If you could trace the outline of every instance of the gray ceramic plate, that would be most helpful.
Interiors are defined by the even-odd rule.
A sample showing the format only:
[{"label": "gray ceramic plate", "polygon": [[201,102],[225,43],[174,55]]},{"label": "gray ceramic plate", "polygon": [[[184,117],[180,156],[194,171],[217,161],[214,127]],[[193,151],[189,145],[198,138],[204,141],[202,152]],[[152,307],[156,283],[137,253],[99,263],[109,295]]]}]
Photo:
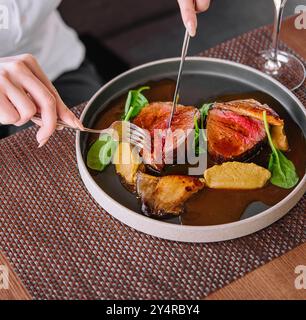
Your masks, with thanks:
[{"label": "gray ceramic plate", "polygon": [[[282,217],[298,202],[305,192],[306,188],[306,179],[305,175],[291,193],[276,205],[267,209],[263,209],[255,215],[237,222],[213,226],[188,226],[174,224],[168,221],[159,221],[141,215],[135,206],[134,195],[123,197],[118,186],[118,180],[106,175],[103,187],[97,185],[88,171],[85,162],[86,157],[85,151],[88,138],[88,134],[78,133],[76,140],[77,159],[80,173],[84,183],[90,193],[101,206],[117,219],[133,228],[151,235],[171,240],[190,242],[212,242],[233,239],[253,233],[268,226]],[[205,99],[222,95],[231,92],[242,92],[261,91],[268,94],[281,103],[306,135],[306,113],[303,105],[289,90],[273,79],[256,70],[243,65],[223,60],[198,57],[200,58],[188,58],[185,65],[184,78],[181,100],[184,101],[184,92],[188,92],[188,88],[192,88],[194,96]],[[179,59],[175,58],[150,63],[133,69],[119,76],[104,86],[89,102],[82,115],[82,120],[85,126],[92,127],[99,114],[111,101],[125,93],[132,88],[140,86],[149,81],[164,79],[175,79],[178,71]],[[196,105],[198,101],[187,101]]]}]

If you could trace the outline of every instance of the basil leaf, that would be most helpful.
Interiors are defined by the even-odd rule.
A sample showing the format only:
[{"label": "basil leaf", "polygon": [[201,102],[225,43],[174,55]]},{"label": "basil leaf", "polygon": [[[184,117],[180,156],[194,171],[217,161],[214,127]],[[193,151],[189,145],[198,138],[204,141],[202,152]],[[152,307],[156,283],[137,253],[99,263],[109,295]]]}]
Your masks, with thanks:
[{"label": "basil leaf", "polygon": [[148,100],[147,99],[142,93],[143,91],[148,90],[151,88],[149,87],[142,87],[137,90],[131,90],[128,95],[125,106],[125,113],[123,117],[124,121],[128,121],[132,118],[136,117],[139,113],[145,106],[149,104]]},{"label": "basil leaf", "polygon": [[267,119],[266,112],[265,110],[263,113],[263,119],[268,139],[272,152],[270,156],[268,168],[272,175],[270,180],[272,184],[282,188],[289,189],[293,187],[298,183],[299,179],[293,162],[286,158],[284,154],[274,146],[271,136]]},{"label": "basil leaf", "polygon": [[102,135],[98,140],[93,143],[89,150],[87,154],[87,166],[91,169],[95,170],[100,171],[104,170],[105,167],[103,163],[101,163],[99,156],[100,150],[108,143],[111,138],[109,135]]}]

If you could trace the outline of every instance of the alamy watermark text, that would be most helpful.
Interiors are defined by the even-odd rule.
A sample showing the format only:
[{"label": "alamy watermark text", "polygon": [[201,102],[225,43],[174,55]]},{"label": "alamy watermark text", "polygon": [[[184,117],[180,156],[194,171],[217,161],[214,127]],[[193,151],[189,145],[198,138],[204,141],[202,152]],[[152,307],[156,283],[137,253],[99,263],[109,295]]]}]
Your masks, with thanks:
[{"label": "alamy watermark text", "polygon": [[0,4],[0,30],[7,30],[9,27],[9,11],[7,6],[3,5]]},{"label": "alamy watermark text", "polygon": [[295,8],[295,14],[297,14],[298,15],[295,20],[295,28],[299,30],[306,29],[306,6],[304,5],[300,5]]}]

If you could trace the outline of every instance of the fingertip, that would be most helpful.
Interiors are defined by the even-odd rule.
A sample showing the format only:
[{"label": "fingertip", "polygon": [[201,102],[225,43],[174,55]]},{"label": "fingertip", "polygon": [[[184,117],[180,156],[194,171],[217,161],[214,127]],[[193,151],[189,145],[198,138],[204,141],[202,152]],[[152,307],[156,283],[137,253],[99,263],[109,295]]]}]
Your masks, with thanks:
[{"label": "fingertip", "polygon": [[84,130],[84,127],[82,123],[75,115],[71,110],[67,110],[69,111],[63,116],[61,118],[63,121],[72,127],[77,129]]},{"label": "fingertip", "polygon": [[81,121],[77,118],[75,118],[74,122],[77,128],[81,129],[79,130],[84,130],[84,127]]},{"label": "fingertip", "polygon": [[39,148],[40,148],[44,145],[46,144],[50,137],[50,135],[46,135],[46,134],[43,129],[42,127],[37,133],[36,136],[37,141],[39,144]]},{"label": "fingertip", "polygon": [[191,37],[195,37],[196,33],[196,26],[194,22],[192,21],[188,21],[186,25],[187,30],[189,34]]},{"label": "fingertip", "polygon": [[208,0],[204,0],[206,1],[201,1],[197,2],[196,8],[198,12],[204,12],[208,10],[210,6],[210,2],[212,1]]},{"label": "fingertip", "polygon": [[74,113],[70,110],[63,104],[62,104],[59,110],[58,115],[61,120],[65,123],[73,128],[77,128],[79,127],[79,123],[77,122],[77,118]]},{"label": "fingertip", "polygon": [[48,141],[48,139],[43,139],[40,143],[39,141],[39,145],[38,148],[42,148]]}]

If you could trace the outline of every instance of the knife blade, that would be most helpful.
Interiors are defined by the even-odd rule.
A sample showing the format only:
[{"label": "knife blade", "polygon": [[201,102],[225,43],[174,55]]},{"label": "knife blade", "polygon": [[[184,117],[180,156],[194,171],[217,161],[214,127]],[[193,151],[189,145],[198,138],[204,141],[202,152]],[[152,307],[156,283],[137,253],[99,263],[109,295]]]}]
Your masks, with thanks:
[{"label": "knife blade", "polygon": [[172,128],[171,127],[172,121],[176,110],[178,97],[181,83],[182,74],[184,65],[188,50],[189,46],[190,38],[190,36],[187,30],[186,29],[185,34],[182,49],[181,57],[178,75],[176,85],[175,91],[173,99],[173,103],[171,112],[168,124],[168,129]]}]

